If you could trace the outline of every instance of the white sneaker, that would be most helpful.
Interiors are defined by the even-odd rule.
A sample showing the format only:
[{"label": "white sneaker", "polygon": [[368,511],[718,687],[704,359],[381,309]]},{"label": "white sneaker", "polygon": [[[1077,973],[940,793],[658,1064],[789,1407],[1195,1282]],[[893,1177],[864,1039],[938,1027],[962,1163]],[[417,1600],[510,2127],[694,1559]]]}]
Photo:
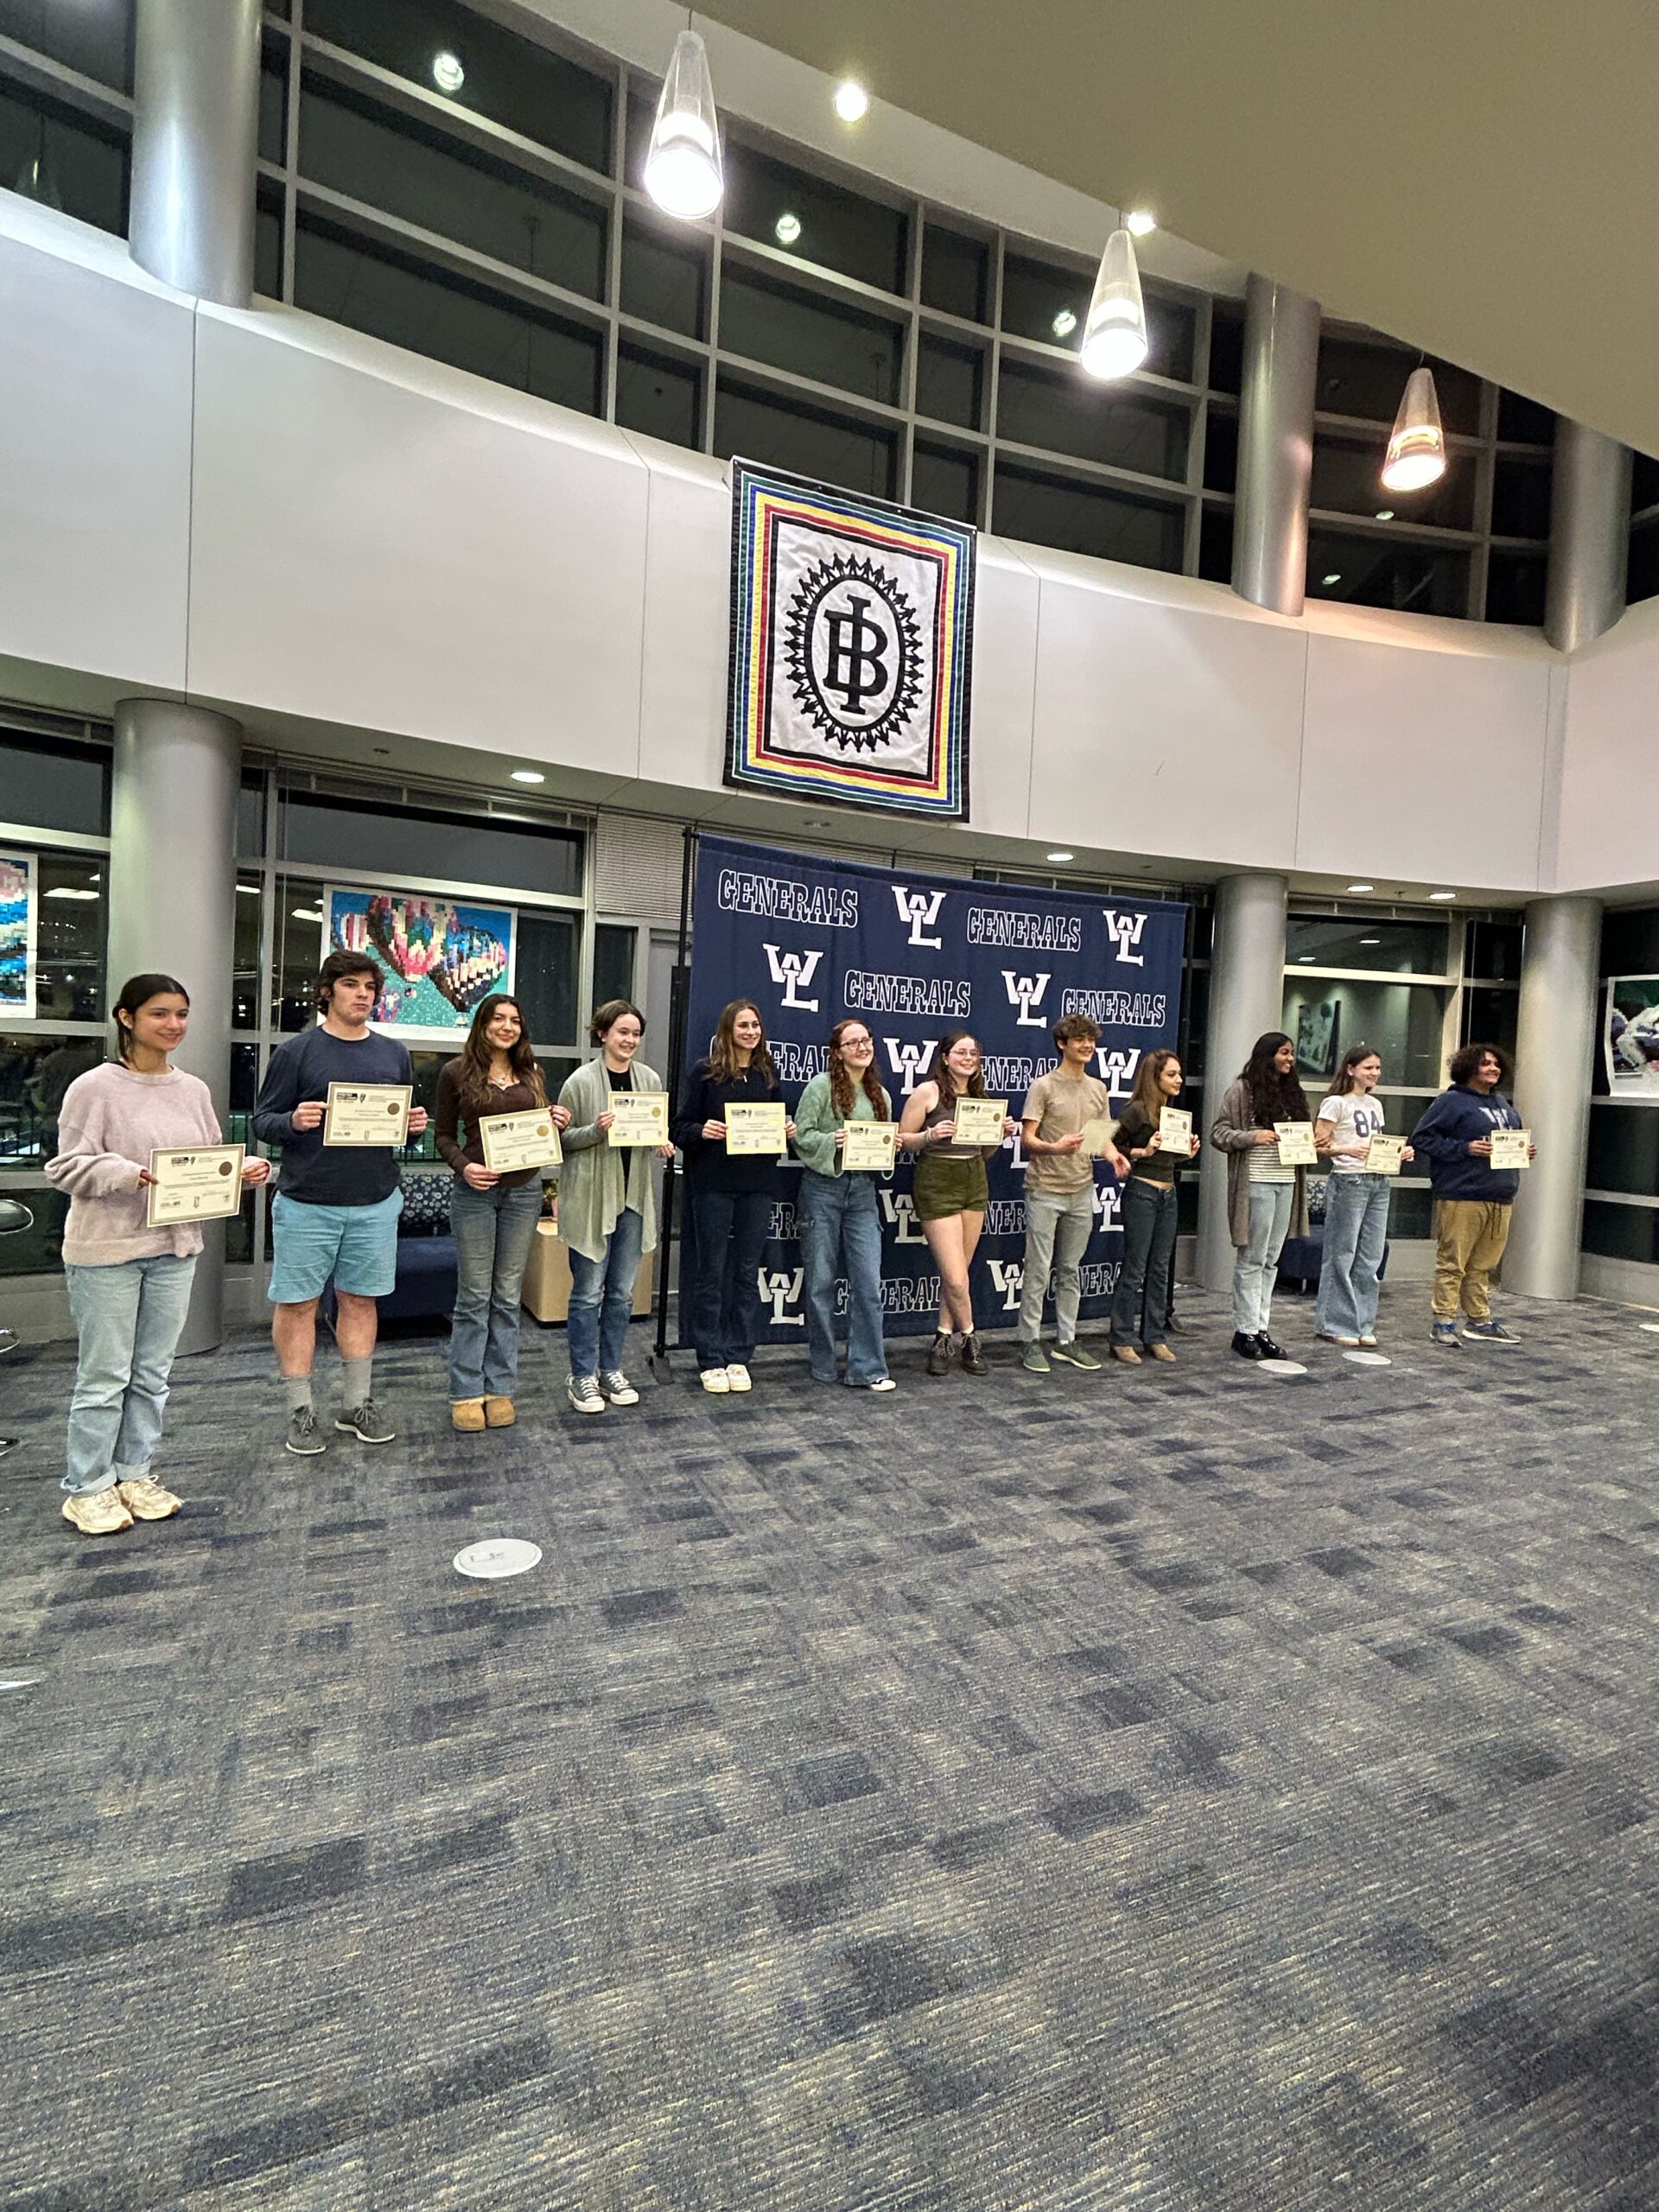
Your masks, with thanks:
[{"label": "white sneaker", "polygon": [[750,1391],[753,1386],[751,1377],[746,1365],[740,1363],[734,1363],[728,1366],[725,1371],[728,1389],[734,1393],[743,1393]]},{"label": "white sneaker", "polygon": [[569,1402],[575,1410],[584,1414],[599,1414],[604,1412],[604,1402],[597,1381],[591,1376],[577,1377],[573,1376],[568,1380],[567,1393]]},{"label": "white sneaker", "polygon": [[731,1387],[727,1370],[722,1367],[701,1371],[702,1386],[706,1393],[720,1395],[727,1394]]},{"label": "white sneaker", "polygon": [[894,1391],[898,1387],[892,1376],[884,1376],[866,1386],[872,1394],[882,1394]]},{"label": "white sneaker", "polygon": [[639,1402],[639,1395],[631,1385],[625,1373],[619,1370],[602,1374],[600,1378],[601,1387],[611,1403],[617,1406],[631,1406]]}]

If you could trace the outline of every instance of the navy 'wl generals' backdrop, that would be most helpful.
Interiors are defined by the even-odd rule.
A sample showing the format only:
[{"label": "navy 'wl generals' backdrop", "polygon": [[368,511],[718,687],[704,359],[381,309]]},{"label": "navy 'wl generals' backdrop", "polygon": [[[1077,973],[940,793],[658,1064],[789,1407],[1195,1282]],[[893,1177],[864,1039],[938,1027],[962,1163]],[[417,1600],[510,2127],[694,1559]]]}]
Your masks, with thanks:
[{"label": "navy 'wl generals' backdrop", "polygon": [[[875,868],[704,836],[697,845],[686,1063],[705,1052],[721,1007],[740,995],[760,1004],[785,1095],[792,1108],[809,1078],[824,1068],[827,1034],[836,1020],[855,1014],[868,1025],[896,1118],[946,1030],[966,1027],[981,1041],[988,1095],[1006,1097],[1017,1122],[1027,1085],[1058,1060],[1049,1031],[1064,1013],[1087,1013],[1103,1029],[1096,1067],[1121,1109],[1145,1051],[1175,1041],[1186,908],[1179,904],[1075,893]],[[1016,1318],[1022,1280],[1024,1159],[1017,1135],[989,1160],[990,1206],[974,1268],[976,1318],[982,1327],[1009,1326]],[[939,1286],[910,1196],[911,1166],[904,1154],[892,1179],[877,1179],[884,1228],[884,1296],[888,1334],[921,1333],[932,1328]],[[799,1166],[789,1163],[763,1273],[765,1343],[804,1342],[801,1260],[793,1223]],[[1121,1249],[1117,1187],[1103,1166],[1096,1178],[1097,1224],[1084,1259],[1083,1313],[1098,1319],[1108,1311]]]}]

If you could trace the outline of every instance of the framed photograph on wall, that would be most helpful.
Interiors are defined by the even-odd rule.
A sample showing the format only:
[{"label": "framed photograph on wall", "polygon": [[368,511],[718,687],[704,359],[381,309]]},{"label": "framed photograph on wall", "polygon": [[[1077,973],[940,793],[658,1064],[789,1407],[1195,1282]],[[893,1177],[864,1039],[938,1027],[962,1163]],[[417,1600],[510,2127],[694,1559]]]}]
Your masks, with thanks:
[{"label": "framed photograph on wall", "polygon": [[1335,1075],[1340,1047],[1341,1016],[1340,1001],[1335,998],[1304,1002],[1298,1017],[1296,1034],[1296,1064],[1298,1071],[1324,1078]]},{"label": "framed photograph on wall", "polygon": [[369,955],[385,972],[387,983],[372,1016],[373,1024],[410,1042],[454,1044],[466,1034],[477,1004],[491,992],[512,992],[517,931],[515,910],[427,894],[360,891],[329,887],[323,898],[323,954],[341,949]]},{"label": "framed photograph on wall", "polygon": [[0,1016],[32,1020],[36,1015],[37,874],[35,855],[0,851]]},{"label": "framed photograph on wall", "polygon": [[1604,1043],[1611,1097],[1622,1103],[1659,1103],[1659,976],[1610,978],[1605,986]]}]

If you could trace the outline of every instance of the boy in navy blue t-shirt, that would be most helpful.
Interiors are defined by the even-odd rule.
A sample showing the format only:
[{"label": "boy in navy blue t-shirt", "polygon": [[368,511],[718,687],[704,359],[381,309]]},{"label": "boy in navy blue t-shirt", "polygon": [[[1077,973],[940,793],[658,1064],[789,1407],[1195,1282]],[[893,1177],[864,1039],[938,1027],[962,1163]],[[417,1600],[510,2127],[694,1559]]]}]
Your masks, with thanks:
[{"label": "boy in navy blue t-shirt", "polygon": [[1520,1173],[1491,1166],[1491,1133],[1497,1128],[1522,1127],[1520,1115],[1498,1088],[1510,1077],[1508,1057],[1497,1046],[1471,1044],[1454,1054],[1450,1064],[1451,1086],[1434,1101],[1410,1137],[1414,1152],[1429,1160],[1431,1190],[1436,1203],[1437,1256],[1433,1293],[1433,1339],[1445,1347],[1459,1345],[1459,1314],[1467,1317],[1464,1334],[1472,1340],[1505,1344],[1518,1341],[1491,1313],[1489,1283],[1506,1247]]}]

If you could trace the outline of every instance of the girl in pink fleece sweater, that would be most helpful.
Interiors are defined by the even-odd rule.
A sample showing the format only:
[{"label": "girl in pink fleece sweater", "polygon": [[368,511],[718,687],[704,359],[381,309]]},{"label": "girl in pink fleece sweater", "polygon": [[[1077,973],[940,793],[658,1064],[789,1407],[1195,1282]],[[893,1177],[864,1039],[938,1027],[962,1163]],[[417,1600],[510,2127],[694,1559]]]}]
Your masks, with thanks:
[{"label": "girl in pink fleece sweater", "polygon": [[[113,1009],[121,1059],[93,1069],[71,1084],[60,1112],[60,1149],[45,1173],[71,1199],[61,1248],[80,1351],[69,1414],[64,1517],[85,1534],[112,1533],[130,1527],[134,1517],[162,1520],[180,1510],[181,1499],[150,1478],[149,1465],[160,1440],[171,1363],[186,1316],[202,1231],[192,1223],[147,1226],[149,1161],[152,1150],[216,1145],[224,1141],[206,1084],[171,1066],[168,1056],[187,1033],[189,1001],[181,984],[166,975],[145,974],[125,983]],[[269,1162],[250,1160],[242,1167],[245,1183],[259,1184],[270,1174]]]}]

